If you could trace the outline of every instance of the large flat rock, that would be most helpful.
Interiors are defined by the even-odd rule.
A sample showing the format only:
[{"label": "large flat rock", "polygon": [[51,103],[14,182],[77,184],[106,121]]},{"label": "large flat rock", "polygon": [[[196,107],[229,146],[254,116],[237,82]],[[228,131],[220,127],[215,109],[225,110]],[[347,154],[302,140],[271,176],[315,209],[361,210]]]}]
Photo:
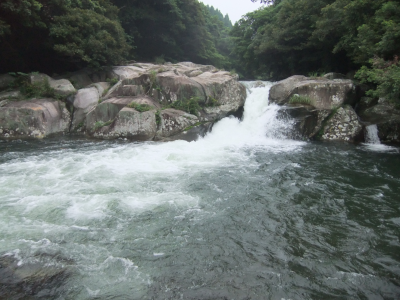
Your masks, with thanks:
[{"label": "large flat rock", "polygon": [[289,103],[293,103],[294,99],[298,99],[318,109],[333,109],[346,104],[352,104],[356,95],[356,88],[351,80],[341,79],[330,79],[323,77],[316,79],[310,78],[303,76],[296,75],[288,78],[277,83],[270,88],[269,101],[280,105],[285,105]]}]

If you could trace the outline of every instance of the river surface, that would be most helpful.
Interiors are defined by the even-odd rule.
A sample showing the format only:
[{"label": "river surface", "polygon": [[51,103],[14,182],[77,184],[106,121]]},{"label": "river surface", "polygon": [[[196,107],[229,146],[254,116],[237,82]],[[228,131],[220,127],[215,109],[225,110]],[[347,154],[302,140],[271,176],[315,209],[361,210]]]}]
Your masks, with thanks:
[{"label": "river surface", "polygon": [[400,299],[400,149],[383,145],[310,142],[296,141],[285,138],[291,127],[291,120],[276,120],[279,107],[268,104],[269,83],[266,88],[251,88],[252,83],[246,83],[249,89],[243,121],[233,118],[221,120],[206,137],[194,142],[177,141],[168,143],[116,141],[101,141],[67,138],[28,141],[0,142],[0,299],[278,299]]}]

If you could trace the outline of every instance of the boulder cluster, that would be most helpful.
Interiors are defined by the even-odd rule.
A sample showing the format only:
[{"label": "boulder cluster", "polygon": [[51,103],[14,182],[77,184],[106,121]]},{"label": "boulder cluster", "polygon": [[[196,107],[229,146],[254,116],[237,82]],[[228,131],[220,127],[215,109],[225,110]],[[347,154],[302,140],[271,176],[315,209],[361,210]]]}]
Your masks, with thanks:
[{"label": "boulder cluster", "polygon": [[356,86],[352,80],[346,79],[344,75],[333,73],[329,73],[321,77],[311,78],[297,75],[278,82],[270,88],[269,101],[285,107],[282,113],[296,120],[295,128],[298,136],[309,139],[348,141],[358,142],[364,140],[366,126],[376,124],[378,128],[379,139],[383,142],[392,143],[400,143],[400,111],[392,104],[384,99],[374,101],[366,97],[362,97],[362,88]]},{"label": "boulder cluster", "polygon": [[[238,80],[238,75],[207,65],[200,65],[189,62],[183,62],[175,64],[169,63],[161,65],[146,63],[133,63],[126,66],[117,66],[106,71],[94,72],[83,70],[58,79],[52,78],[44,74],[29,74],[28,82],[33,85],[45,81],[57,97],[25,99],[18,90],[10,90],[0,93],[0,138],[12,139],[41,138],[54,134],[80,134],[92,137],[105,139],[126,138],[137,140],[168,140],[177,138],[184,139],[186,134],[189,140],[194,138],[190,131],[202,132],[217,120],[240,111],[244,104],[246,96],[246,89]],[[0,75],[0,89],[9,86],[16,79],[9,75]]]}]

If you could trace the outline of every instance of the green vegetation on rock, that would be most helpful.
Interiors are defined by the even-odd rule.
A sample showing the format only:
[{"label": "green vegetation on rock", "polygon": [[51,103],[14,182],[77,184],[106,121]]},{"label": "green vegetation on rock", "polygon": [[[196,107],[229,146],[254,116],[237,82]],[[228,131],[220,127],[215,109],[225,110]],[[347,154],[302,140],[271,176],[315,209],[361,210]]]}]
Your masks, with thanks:
[{"label": "green vegetation on rock", "polygon": [[310,97],[296,94],[289,99],[289,103],[292,104],[304,104],[311,105],[312,100],[311,99]]},{"label": "green vegetation on rock", "polygon": [[196,97],[192,97],[188,99],[181,99],[176,101],[169,105],[169,107],[179,110],[181,110],[194,115],[197,115],[198,112],[201,108],[199,104],[199,99]]},{"label": "green vegetation on rock", "polygon": [[154,109],[155,108],[151,106],[146,104],[139,104],[135,102],[133,102],[128,105],[126,105],[130,108],[132,108],[139,112],[144,112],[148,111],[152,109]]},{"label": "green vegetation on rock", "polygon": [[106,122],[100,121],[95,122],[94,126],[94,130],[97,130],[105,126],[111,125],[112,124],[114,120],[110,120]]}]

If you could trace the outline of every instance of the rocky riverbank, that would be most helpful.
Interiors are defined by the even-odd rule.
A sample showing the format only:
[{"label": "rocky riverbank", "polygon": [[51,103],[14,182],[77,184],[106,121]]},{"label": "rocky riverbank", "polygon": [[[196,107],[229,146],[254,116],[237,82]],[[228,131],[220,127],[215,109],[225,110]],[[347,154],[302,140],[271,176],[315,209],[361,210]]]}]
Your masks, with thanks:
[{"label": "rocky riverbank", "polygon": [[396,109],[394,105],[384,99],[373,100],[363,96],[362,89],[351,80],[345,79],[343,74],[329,73],[322,77],[312,78],[301,76],[293,76],[276,83],[270,90],[269,98],[270,102],[285,106],[281,113],[297,120],[295,127],[297,136],[309,139],[359,142],[364,141],[366,126],[376,124],[378,128],[378,135],[381,142],[390,143],[400,143],[400,110]]},{"label": "rocky riverbank", "polygon": [[[204,135],[216,121],[231,114],[240,115],[246,98],[245,86],[238,82],[238,76],[209,65],[200,65],[189,62],[182,62],[175,64],[168,63],[161,65],[145,63],[135,63],[125,66],[113,67],[106,71],[96,72],[85,70],[54,78],[44,74],[25,74],[22,79],[26,87],[39,89],[46,97],[35,96],[27,97],[15,83],[16,78],[10,75],[0,75],[0,123],[0,139],[18,139],[41,138],[59,134],[70,134],[102,139],[125,138],[135,140],[170,140],[179,139],[194,140],[200,135]],[[269,101],[285,107],[281,111],[282,116],[296,119],[292,138],[357,142],[363,142],[367,125],[376,124],[380,141],[388,143],[400,143],[400,111],[392,104],[384,99],[375,100],[363,97],[362,89],[352,81],[337,73],[329,73],[321,77],[312,78],[296,75],[276,83],[270,88]]]},{"label": "rocky riverbank", "polygon": [[[211,126],[216,121],[228,115],[238,113],[243,107],[246,96],[245,87],[238,82],[238,76],[208,65],[199,65],[189,62],[160,65],[141,63],[115,67],[103,72],[91,72],[86,70],[70,74],[64,78],[51,78],[44,74],[29,74],[26,79],[29,85],[48,84],[56,97],[50,98],[35,97],[27,100],[18,90],[8,90],[0,93],[0,139],[10,139],[41,138],[56,134],[73,134],[105,139],[126,138],[137,140],[151,140],[192,139],[196,136],[191,132],[202,132]],[[1,75],[0,80],[0,89],[8,87],[16,79],[9,75]]]}]

